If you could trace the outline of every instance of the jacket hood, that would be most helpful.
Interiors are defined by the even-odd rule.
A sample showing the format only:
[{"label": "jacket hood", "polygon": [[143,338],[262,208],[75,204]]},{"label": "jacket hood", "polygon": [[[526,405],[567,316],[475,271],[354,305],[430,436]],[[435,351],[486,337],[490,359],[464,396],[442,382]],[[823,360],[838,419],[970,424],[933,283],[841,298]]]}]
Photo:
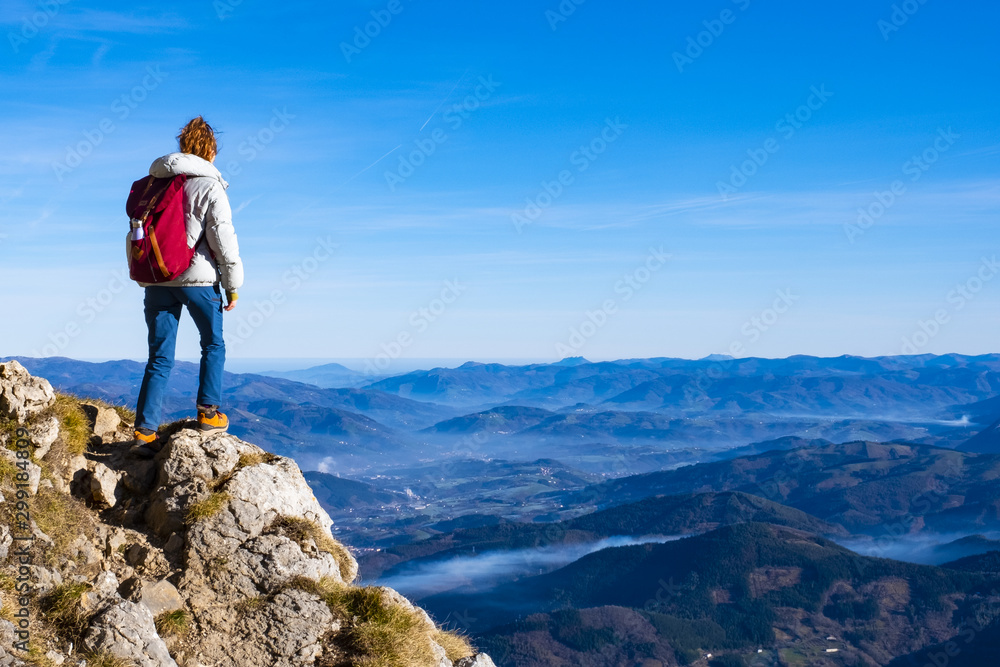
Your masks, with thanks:
[{"label": "jacket hood", "polygon": [[157,178],[170,178],[182,174],[195,177],[207,177],[214,178],[221,182],[226,189],[230,185],[225,181],[217,168],[210,162],[196,155],[183,153],[174,153],[159,158],[153,162],[149,171],[150,175]]}]

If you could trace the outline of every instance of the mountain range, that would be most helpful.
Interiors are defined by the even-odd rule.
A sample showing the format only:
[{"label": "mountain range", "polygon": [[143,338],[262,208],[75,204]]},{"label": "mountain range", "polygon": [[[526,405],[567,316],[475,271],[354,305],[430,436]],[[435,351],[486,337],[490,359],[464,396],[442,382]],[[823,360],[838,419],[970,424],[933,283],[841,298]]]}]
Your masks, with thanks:
[{"label": "mountain range", "polygon": [[[415,596],[440,619],[471,632],[502,666],[658,664],[663,665],[873,665],[934,664],[935,653],[966,639],[974,618],[974,638],[962,647],[963,658],[988,656],[1000,621],[1000,457],[991,426],[1000,418],[1000,355],[896,358],[641,360],[526,365],[477,364],[364,380],[334,366],[284,374],[316,383],[268,375],[226,374],[226,403],[234,432],[302,462],[314,495],[334,520],[334,535],[357,546],[363,575]],[[135,362],[86,363],[63,359],[21,360],[62,391],[132,405],[144,366]],[[171,380],[166,419],[190,417],[197,383],[197,366],[178,363]]]}]

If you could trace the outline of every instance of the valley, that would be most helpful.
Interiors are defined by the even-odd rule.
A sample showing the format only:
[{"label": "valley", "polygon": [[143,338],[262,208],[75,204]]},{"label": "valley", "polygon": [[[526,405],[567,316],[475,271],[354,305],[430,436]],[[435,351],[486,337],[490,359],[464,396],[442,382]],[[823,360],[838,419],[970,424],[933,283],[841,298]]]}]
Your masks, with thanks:
[{"label": "valley", "polygon": [[[590,363],[582,359],[523,366],[471,363],[367,381],[358,372],[333,365],[273,375],[226,374],[227,400],[234,433],[299,461],[317,498],[334,520],[334,536],[355,548],[364,581],[390,584],[456,629],[467,632],[502,665],[883,665],[898,667],[973,634],[962,656],[987,655],[1000,623],[1000,460],[992,427],[1000,416],[1000,355],[927,357],[653,360]],[[19,359],[31,372],[47,376],[59,390],[123,405],[134,403],[143,365],[127,361],[92,364],[65,359]],[[177,364],[168,397],[169,420],[190,416],[198,367]]]}]

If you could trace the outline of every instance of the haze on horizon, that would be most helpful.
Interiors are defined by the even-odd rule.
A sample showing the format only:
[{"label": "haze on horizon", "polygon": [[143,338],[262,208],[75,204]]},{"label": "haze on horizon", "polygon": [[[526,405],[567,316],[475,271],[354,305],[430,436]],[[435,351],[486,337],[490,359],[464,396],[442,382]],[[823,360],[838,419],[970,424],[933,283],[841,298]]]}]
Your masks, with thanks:
[{"label": "haze on horizon", "polygon": [[[997,70],[1000,54],[991,44],[1000,8],[990,3],[915,3],[915,12],[899,15],[892,1],[792,7],[740,0],[667,6],[644,0],[628,7],[591,2],[559,15],[560,3],[399,3],[359,0],[321,6],[296,0],[275,5],[231,1],[119,6],[106,0],[43,4],[12,0],[0,9],[5,150],[0,156],[0,287],[7,323],[0,335],[0,355],[145,358],[141,292],[123,276],[124,197],[155,157],[175,150],[176,130],[192,115],[203,114],[224,133],[219,165],[228,179],[248,278],[238,309],[226,317],[230,359],[374,359],[386,353],[392,373],[419,359],[701,358],[711,354],[764,357],[993,352],[1000,323],[1000,268],[994,259],[996,215],[1000,208]],[[184,321],[178,356],[197,356],[194,326]]]}]

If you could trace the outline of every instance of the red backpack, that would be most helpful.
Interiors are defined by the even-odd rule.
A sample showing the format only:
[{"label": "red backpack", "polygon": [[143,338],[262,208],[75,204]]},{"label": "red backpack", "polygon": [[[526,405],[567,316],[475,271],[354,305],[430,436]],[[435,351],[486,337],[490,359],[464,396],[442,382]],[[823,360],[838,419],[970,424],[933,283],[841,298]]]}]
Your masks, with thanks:
[{"label": "red backpack", "polygon": [[185,213],[184,186],[188,176],[182,174],[171,178],[156,178],[149,176],[134,183],[127,201],[126,210],[131,219],[132,235],[129,242],[129,259],[130,277],[137,282],[155,284],[174,280],[189,268],[196,250],[188,246]]}]

